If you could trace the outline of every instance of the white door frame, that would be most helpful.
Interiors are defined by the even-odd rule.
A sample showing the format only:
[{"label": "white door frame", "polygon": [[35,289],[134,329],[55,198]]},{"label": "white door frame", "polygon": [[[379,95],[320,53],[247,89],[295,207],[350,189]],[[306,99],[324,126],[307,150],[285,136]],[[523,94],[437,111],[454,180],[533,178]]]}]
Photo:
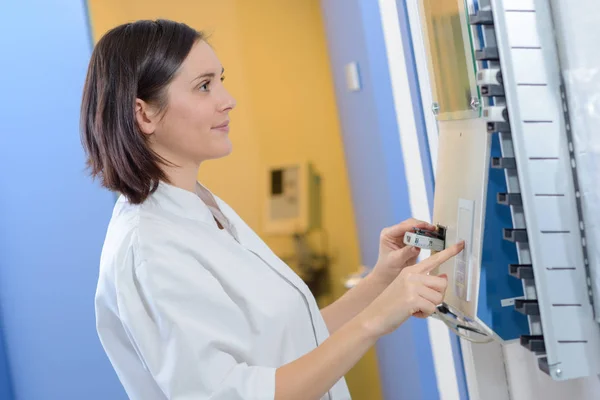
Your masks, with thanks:
[{"label": "white door frame", "polygon": [[438,149],[438,137],[439,133],[437,120],[432,110],[433,103],[434,103],[430,78],[427,67],[428,63],[426,53],[424,35],[421,26],[421,20],[418,2],[423,0],[405,0],[406,2],[416,67],[418,76],[422,107],[423,108],[429,148],[432,165],[432,169],[435,173],[437,167]]}]

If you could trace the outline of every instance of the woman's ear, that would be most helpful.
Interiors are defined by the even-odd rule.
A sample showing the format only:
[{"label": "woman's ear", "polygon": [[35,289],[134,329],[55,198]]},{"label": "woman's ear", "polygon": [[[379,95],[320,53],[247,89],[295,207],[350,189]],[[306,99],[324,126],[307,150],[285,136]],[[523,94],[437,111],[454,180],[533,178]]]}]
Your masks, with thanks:
[{"label": "woman's ear", "polygon": [[151,105],[140,99],[136,99],[135,106],[135,115],[136,121],[142,133],[147,135],[151,135],[155,132],[159,119],[158,113],[154,109]]}]

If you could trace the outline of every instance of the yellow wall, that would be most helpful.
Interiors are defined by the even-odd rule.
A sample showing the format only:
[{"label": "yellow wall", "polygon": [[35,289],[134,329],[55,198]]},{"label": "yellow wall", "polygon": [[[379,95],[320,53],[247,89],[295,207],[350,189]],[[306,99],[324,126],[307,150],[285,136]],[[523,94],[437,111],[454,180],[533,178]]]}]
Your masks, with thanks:
[{"label": "yellow wall", "polygon": [[[226,84],[239,103],[232,115],[232,140],[235,148],[231,156],[202,166],[199,179],[226,201],[280,254],[290,249],[288,241],[262,236],[261,220],[263,199],[261,182],[265,165],[308,160],[315,165],[323,180],[323,224],[329,236],[329,250],[335,257],[331,270],[332,296],[326,302],[343,295],[342,279],[357,269],[360,262],[356,229],[347,176],[320,7],[318,0],[97,0],[89,0],[93,31],[96,40],[112,26],[135,19],[167,18],[184,22],[195,28],[211,34],[210,42],[217,52],[226,70]],[[381,398],[375,354],[372,349],[346,376],[354,400],[376,400]]]}]

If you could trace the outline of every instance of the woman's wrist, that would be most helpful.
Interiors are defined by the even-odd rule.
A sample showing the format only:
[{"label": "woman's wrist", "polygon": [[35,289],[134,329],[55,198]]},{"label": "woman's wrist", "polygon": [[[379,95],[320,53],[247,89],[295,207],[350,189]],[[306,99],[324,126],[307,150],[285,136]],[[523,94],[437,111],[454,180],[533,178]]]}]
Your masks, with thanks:
[{"label": "woman's wrist", "polygon": [[382,317],[372,312],[372,307],[368,307],[357,315],[350,323],[354,328],[360,332],[359,334],[361,337],[372,345],[374,345],[383,334],[384,330],[384,322]]},{"label": "woman's wrist", "polygon": [[354,319],[364,332],[364,334],[370,338],[375,342],[382,336],[388,333],[388,329],[383,310],[387,307],[380,297],[394,279],[387,278],[383,275],[376,274],[375,271],[365,277],[365,284],[370,286],[372,293],[376,293],[375,297]]},{"label": "woman's wrist", "polygon": [[385,290],[389,284],[391,284],[395,278],[388,274],[384,274],[381,269],[376,265],[372,270],[365,278],[373,285],[375,285],[381,288],[381,291]]}]

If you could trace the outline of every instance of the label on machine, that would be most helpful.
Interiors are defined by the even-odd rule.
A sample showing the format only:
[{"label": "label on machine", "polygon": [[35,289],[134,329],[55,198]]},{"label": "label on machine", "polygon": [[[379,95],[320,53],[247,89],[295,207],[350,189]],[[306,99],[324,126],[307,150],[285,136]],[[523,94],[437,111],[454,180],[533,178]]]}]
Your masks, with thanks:
[{"label": "label on machine", "polygon": [[465,245],[464,250],[455,257],[454,280],[454,289],[457,296],[466,301],[471,301],[471,259],[474,213],[474,201],[471,200],[459,199],[457,218],[456,242],[464,241]]}]

